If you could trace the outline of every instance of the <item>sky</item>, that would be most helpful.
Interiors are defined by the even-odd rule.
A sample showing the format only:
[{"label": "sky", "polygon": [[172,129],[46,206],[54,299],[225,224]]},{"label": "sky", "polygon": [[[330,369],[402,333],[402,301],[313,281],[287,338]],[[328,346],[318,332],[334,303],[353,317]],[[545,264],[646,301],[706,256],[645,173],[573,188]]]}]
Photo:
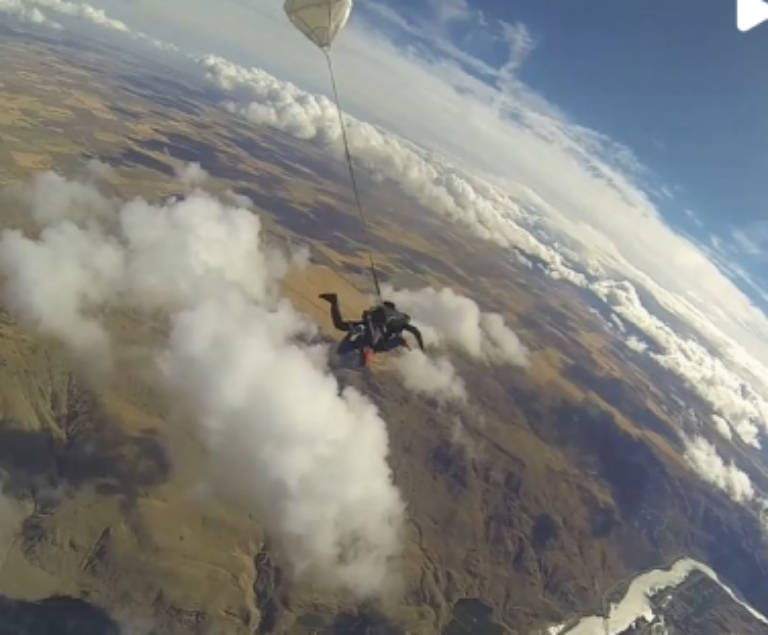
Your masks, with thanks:
[{"label": "sky", "polygon": [[725,244],[727,257],[735,259],[765,285],[768,281],[765,271],[767,230],[765,206],[768,188],[763,176],[768,168],[768,119],[762,106],[768,98],[768,84],[759,80],[762,64],[768,54],[768,34],[761,28],[745,34],[734,29],[735,1],[716,0],[667,2],[654,0],[635,3],[618,3],[600,0],[580,0],[565,3],[545,2],[482,2],[483,11],[524,22],[541,34],[541,42],[522,70],[521,76],[549,100],[562,105],[578,120],[631,147],[638,157],[665,180],[675,199],[661,203],[662,209],[674,223],[704,241],[714,234]]},{"label": "sky", "polygon": [[[744,35],[736,29],[735,0],[619,3],[596,0],[483,2],[462,0],[360,0],[349,24],[334,44],[333,55],[345,108],[350,115],[354,155],[372,171],[394,181],[427,208],[512,251],[532,266],[535,259],[550,278],[580,286],[609,308],[619,323],[640,330],[643,342],[618,327],[629,348],[674,372],[711,407],[711,430],[757,448],[768,438],[768,281],[764,269],[768,247],[768,222],[762,209],[766,117],[758,105],[766,104],[759,63],[768,54],[768,23]],[[230,95],[224,108],[312,143],[339,142],[324,57],[288,23],[279,0],[164,0],[91,0],[92,9],[65,0],[0,0],[0,10],[41,24],[31,7],[62,23],[68,15],[156,46],[170,42],[212,83]],[[730,465],[701,452],[691,454],[699,465]]]},{"label": "sky", "polygon": [[727,212],[728,222],[737,227],[762,218],[766,189],[762,175],[767,167],[765,145],[768,122],[762,107],[768,97],[768,85],[759,80],[760,70],[768,52],[768,36],[763,29],[744,34],[734,28],[735,0],[682,0],[672,3],[656,0],[621,4],[605,0],[495,2],[482,0],[475,5],[487,15],[527,25],[538,37],[538,45],[521,70],[521,77],[549,100],[565,108],[576,120],[630,146],[643,161],[681,190],[681,202],[690,201],[699,215],[715,227],[727,225],[723,217]]},{"label": "sky", "polygon": [[[373,50],[360,50],[358,36],[366,30],[380,35],[384,41],[439,63],[456,60],[456,52],[473,62],[462,67],[504,92],[504,80],[476,68],[503,69],[517,56],[509,70],[520,83],[575,122],[631,149],[634,159],[648,170],[654,190],[661,196],[654,203],[670,225],[692,237],[730,277],[758,303],[768,309],[766,264],[768,251],[768,223],[763,208],[768,188],[762,176],[768,166],[768,118],[761,107],[768,97],[768,85],[760,81],[761,62],[768,56],[766,27],[744,34],[735,29],[735,0],[683,0],[673,3],[651,0],[640,3],[618,3],[607,0],[540,1],[448,0],[389,1],[359,1],[348,30],[338,41],[338,62],[350,112],[392,127],[403,123],[403,113],[382,113],[366,82],[356,81],[381,59]],[[254,65],[315,91],[328,92],[321,60],[308,44],[293,39],[277,0],[225,0],[214,8],[202,0],[170,0],[159,5],[141,0],[96,0],[92,2],[146,31],[199,53],[214,52],[244,65]],[[411,125],[404,134],[429,146],[429,134]],[[390,71],[389,82],[397,69],[378,67],[378,75]]]}]

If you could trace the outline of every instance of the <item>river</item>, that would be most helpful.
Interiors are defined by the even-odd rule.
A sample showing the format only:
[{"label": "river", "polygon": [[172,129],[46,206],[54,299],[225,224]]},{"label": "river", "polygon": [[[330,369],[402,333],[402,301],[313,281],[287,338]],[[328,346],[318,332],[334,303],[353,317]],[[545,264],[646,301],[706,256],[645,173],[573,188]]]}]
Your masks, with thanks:
[{"label": "river", "polygon": [[698,571],[708,576],[714,581],[737,603],[749,612],[757,620],[768,626],[768,619],[763,615],[739,599],[733,591],[721,581],[715,572],[708,566],[689,558],[683,558],[667,569],[658,569],[637,576],[631,583],[626,594],[620,601],[609,606],[607,623],[603,616],[596,615],[586,616],[575,622],[551,627],[546,631],[548,635],[619,635],[642,617],[651,622],[656,615],[649,599],[655,594],[666,589],[676,588],[686,580],[692,572]]}]

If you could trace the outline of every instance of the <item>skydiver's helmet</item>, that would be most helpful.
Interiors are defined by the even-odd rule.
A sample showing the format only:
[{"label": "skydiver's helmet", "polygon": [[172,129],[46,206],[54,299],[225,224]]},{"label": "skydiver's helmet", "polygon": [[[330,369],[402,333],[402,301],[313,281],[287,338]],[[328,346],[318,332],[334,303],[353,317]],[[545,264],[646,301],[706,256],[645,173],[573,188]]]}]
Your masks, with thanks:
[{"label": "skydiver's helmet", "polygon": [[376,307],[365,312],[364,319],[369,315],[373,320],[373,322],[379,324],[385,328],[388,333],[398,333],[410,323],[411,318],[409,315],[399,311],[394,303],[390,301],[382,301],[382,303]]},{"label": "skydiver's helmet", "polygon": [[406,324],[409,324],[411,320],[411,316],[397,309],[395,303],[388,301],[383,301],[383,306],[388,309],[392,311],[396,312],[397,317],[399,322]]}]

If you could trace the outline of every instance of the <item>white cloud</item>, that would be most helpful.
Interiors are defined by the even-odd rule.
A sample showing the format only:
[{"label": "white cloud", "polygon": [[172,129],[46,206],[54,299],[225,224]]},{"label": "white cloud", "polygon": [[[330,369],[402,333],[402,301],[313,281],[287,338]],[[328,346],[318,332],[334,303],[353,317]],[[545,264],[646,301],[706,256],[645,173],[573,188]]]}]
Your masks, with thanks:
[{"label": "white cloud", "polygon": [[175,165],[175,172],[178,180],[188,189],[202,186],[210,177],[209,173],[203,168],[200,163],[194,162]]},{"label": "white cloud", "polygon": [[[500,86],[506,86],[515,81],[515,76],[536,46],[538,42],[527,26],[520,22],[511,23],[491,18],[483,11],[471,6],[464,0],[427,0],[429,11],[422,17],[417,10],[404,17],[384,3],[373,2],[365,6],[365,11],[376,17],[377,26],[383,24],[410,37],[410,44],[429,57],[444,56],[472,72],[493,81]],[[497,55],[506,56],[506,61],[497,67],[472,53],[473,49],[497,51]]]},{"label": "white cloud", "polygon": [[732,235],[738,247],[744,252],[749,255],[759,255],[761,251],[759,244],[754,238],[750,236],[742,230],[735,230]]},{"label": "white cloud", "polygon": [[648,348],[647,343],[634,336],[630,336],[625,342],[628,348],[638,353],[643,353],[647,352]]},{"label": "white cloud", "polygon": [[223,196],[227,201],[236,206],[241,208],[250,209],[255,206],[253,201],[247,196],[238,193],[231,189],[224,192]]},{"label": "white cloud", "polygon": [[757,222],[733,231],[732,236],[738,248],[748,255],[753,256],[764,255],[768,246],[768,222]]},{"label": "white cloud", "polygon": [[385,459],[388,443],[386,428],[375,407],[354,389],[347,389],[339,396],[337,383],[329,373],[319,372],[312,359],[295,342],[306,330],[305,322],[285,307],[275,312],[248,303],[239,295],[204,303],[175,317],[169,349],[161,361],[165,379],[200,422],[214,457],[213,474],[222,491],[254,512],[279,536],[299,575],[327,580],[365,596],[386,588],[391,558],[397,553],[402,508]]},{"label": "white cloud", "polygon": [[136,41],[145,43],[159,50],[171,53],[180,53],[179,49],[173,44],[150,36],[143,32],[131,29],[125,22],[109,17],[103,9],[97,8],[85,2],[74,2],[66,0],[0,0],[0,14],[4,13],[22,21],[58,30],[63,30],[63,25],[48,18],[43,10],[73,19],[126,36]]},{"label": "white cloud", "polygon": [[255,302],[265,302],[275,299],[274,279],[282,275],[288,266],[279,253],[261,245],[261,225],[258,217],[243,209],[223,206],[206,194],[196,192],[183,201],[164,207],[155,207],[140,200],[127,203],[120,214],[120,231],[128,249],[129,258],[122,281],[124,292],[131,300],[150,309],[181,306],[186,307],[202,298],[216,297],[222,287],[234,289],[246,298]]},{"label": "white cloud", "polygon": [[66,340],[79,354],[104,364],[110,362],[110,344],[105,331],[98,319],[97,312],[106,299],[114,300],[116,285],[122,273],[124,253],[115,243],[92,231],[82,229],[69,222],[62,222],[42,230],[39,240],[31,240],[17,230],[6,230],[0,236],[0,269],[7,279],[1,295],[7,306],[23,319],[33,324],[43,332]]},{"label": "white cloud", "polygon": [[[114,213],[114,203],[89,183],[71,182],[55,172],[45,172],[36,174],[28,181],[13,184],[1,193],[3,199],[8,200],[9,204],[20,205],[27,209],[36,223],[42,226],[58,221],[71,220],[76,223],[99,222]],[[92,170],[89,166],[88,171],[93,174]]]},{"label": "white cloud", "polygon": [[502,68],[502,72],[506,78],[512,77],[522,66],[528,57],[536,47],[536,40],[526,25],[518,22],[511,24],[503,23],[502,28],[503,37],[509,47],[509,59]]},{"label": "white cloud", "polygon": [[450,23],[467,21],[478,15],[469,5],[466,0],[426,0],[432,10],[439,23],[445,25]]},{"label": "white cloud", "polygon": [[687,447],[685,457],[692,469],[694,469],[701,478],[724,492],[737,503],[748,503],[755,499],[756,493],[748,475],[737,467],[734,463],[726,464],[716,451],[715,447],[702,437],[696,437],[686,443]]},{"label": "white cloud", "polygon": [[483,347],[486,358],[493,364],[510,364],[518,366],[527,366],[528,362],[529,351],[521,342],[517,334],[507,327],[502,316],[498,314],[482,313],[480,320],[480,326],[483,333]]},{"label": "white cloud", "polygon": [[418,350],[416,350],[394,357],[394,366],[401,376],[406,387],[416,393],[431,396],[444,403],[451,402],[463,403],[467,401],[467,391],[464,382],[458,375],[455,368],[448,358],[444,357],[431,358]]},{"label": "white cloud", "polygon": [[0,14],[5,14],[23,22],[44,26],[60,30],[61,26],[47,17],[38,7],[28,5],[24,0],[0,0]]},{"label": "white cloud", "polygon": [[[415,290],[397,290],[385,284],[382,289],[384,296],[395,303],[399,309],[410,314],[421,331],[425,341],[425,347],[449,346],[462,351],[474,359],[489,364],[527,366],[529,352],[514,332],[508,328],[501,315],[483,312],[473,300],[459,295],[449,287],[438,290],[427,288]],[[417,393],[429,395],[443,402],[467,402],[467,392],[465,384],[448,358],[444,356],[434,358],[426,356],[419,350],[395,357],[395,367],[407,388]]]},{"label": "white cloud", "polygon": [[684,211],[685,215],[700,229],[704,227],[704,223],[701,219],[693,210],[686,208]]},{"label": "white cloud", "polygon": [[722,437],[730,441],[733,439],[733,433],[730,426],[727,421],[723,418],[717,415],[713,415],[712,420],[717,431]]},{"label": "white cloud", "polygon": [[513,331],[507,327],[501,315],[482,312],[473,300],[459,295],[450,288],[444,288],[439,291],[429,288],[414,290],[397,290],[385,285],[382,290],[385,296],[392,301],[402,310],[412,315],[414,321],[422,330],[426,345],[449,345],[460,349],[475,359],[492,364],[508,364],[524,366],[528,363],[528,351]]},{"label": "white cloud", "polygon": [[18,317],[65,341],[92,362],[108,360],[111,342],[101,320],[102,312],[123,307],[155,314],[158,310],[170,320],[171,337],[158,356],[161,382],[175,403],[180,404],[208,449],[209,462],[200,469],[210,475],[219,493],[258,515],[284,548],[284,554],[298,573],[333,588],[341,587],[364,597],[383,592],[393,580],[392,560],[397,557],[404,509],[387,463],[388,441],[385,423],[371,401],[352,389],[341,390],[327,366],[327,350],[313,342],[317,329],[278,294],[278,282],[291,266],[291,258],[266,245],[258,216],[245,209],[227,206],[199,190],[182,200],[156,206],[137,198],[126,203],[101,198],[93,185],[44,174],[14,193],[16,201],[44,226],[41,232],[28,236],[13,228],[0,233],[0,269],[3,299]]},{"label": "white cloud", "polygon": [[603,282],[591,284],[591,289],[624,320],[638,328],[655,344],[659,352],[649,352],[650,356],[663,367],[673,372],[685,382],[688,388],[700,396],[712,409],[713,413],[726,419],[732,428],[744,442],[760,448],[759,434],[768,424],[768,400],[741,376],[699,342],[682,336],[645,308],[634,286],[629,283]]},{"label": "white cloud", "polygon": [[[386,4],[375,2],[365,6],[365,10],[375,17],[376,21],[409,36],[438,54],[446,56],[464,67],[481,76],[491,78],[498,78],[500,70],[478,58],[473,56],[454,44],[446,34],[445,27],[451,23],[450,15],[437,16],[437,21],[430,19],[420,22],[414,22],[413,16],[404,17],[399,13]],[[480,12],[470,12],[465,15],[465,20],[475,15],[475,20],[482,20]],[[449,8],[447,4],[440,2],[434,2],[435,8],[444,11]]]},{"label": "white cloud", "polygon": [[86,165],[86,172],[96,181],[101,181],[108,180],[114,176],[114,170],[110,165],[97,159],[90,159]]},{"label": "white cloud", "polygon": [[128,34],[130,30],[126,24],[120,21],[108,17],[103,10],[95,8],[88,4],[79,2],[71,2],[64,0],[23,0],[24,4],[32,7],[37,6],[65,15],[87,21],[97,26],[108,29]]},{"label": "white cloud", "polygon": [[616,329],[621,333],[626,333],[626,328],[624,324],[620,318],[615,314],[611,314],[611,322]]}]

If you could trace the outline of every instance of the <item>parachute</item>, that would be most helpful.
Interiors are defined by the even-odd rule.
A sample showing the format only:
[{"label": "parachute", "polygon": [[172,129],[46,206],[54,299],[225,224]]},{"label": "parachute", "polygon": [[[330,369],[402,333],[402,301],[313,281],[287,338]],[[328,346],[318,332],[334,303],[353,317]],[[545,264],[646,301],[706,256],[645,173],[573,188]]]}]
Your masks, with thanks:
[{"label": "parachute", "polygon": [[338,33],[344,28],[351,14],[353,4],[352,0],[286,0],[284,10],[290,21],[311,41],[320,48],[324,50],[329,50]]},{"label": "parachute", "polygon": [[[334,39],[346,25],[350,17],[354,0],[285,0],[284,10],[291,23],[305,36],[323,51],[327,61],[343,139],[346,160],[359,216],[365,230],[368,230],[355,174],[333,65],[330,52]],[[375,262],[372,252],[368,250],[370,269],[377,296],[380,301],[382,296]]]}]

